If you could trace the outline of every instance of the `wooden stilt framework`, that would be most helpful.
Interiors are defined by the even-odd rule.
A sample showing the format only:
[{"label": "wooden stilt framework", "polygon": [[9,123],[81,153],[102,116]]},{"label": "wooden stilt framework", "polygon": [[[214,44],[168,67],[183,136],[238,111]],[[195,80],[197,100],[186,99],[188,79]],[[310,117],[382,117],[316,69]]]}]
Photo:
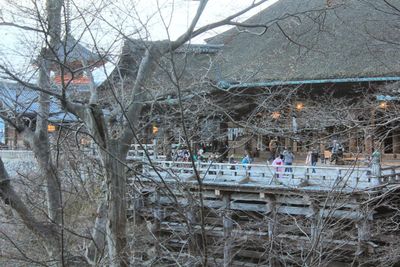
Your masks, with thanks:
[{"label": "wooden stilt framework", "polygon": [[[189,178],[193,175],[183,162],[158,162],[158,166],[143,165],[143,177],[140,178],[143,189],[154,196],[145,198],[144,210],[140,211],[144,218],[153,222],[164,251],[159,252],[164,258],[170,255],[178,256],[188,255],[192,260],[204,257],[204,248],[209,258],[209,264],[217,266],[250,266],[255,265],[278,266],[287,264],[317,266],[322,265],[332,257],[340,261],[351,262],[356,258],[358,262],[371,258],[371,253],[379,253],[378,243],[382,246],[383,235],[374,234],[378,230],[373,228],[374,223],[384,214],[374,206],[372,199],[380,199],[390,187],[392,183],[398,183],[399,169],[394,167],[382,169],[383,177],[376,177],[380,181],[376,185],[368,184],[368,179],[363,183],[363,176],[345,169],[336,170],[332,175],[334,181],[329,180],[331,176],[328,169],[317,168],[316,173],[320,175],[318,180],[312,171],[284,173],[274,180],[265,173],[257,176],[257,166],[248,166],[244,169],[240,164],[228,175],[238,175],[236,181],[227,177],[229,168],[208,166],[207,170],[199,169],[202,180],[204,226],[198,218],[200,206],[198,181]],[[308,181],[306,185],[289,183],[301,174]],[[205,229],[206,241],[205,245],[198,238],[202,233]],[[153,173],[155,167],[162,176],[162,181]],[[316,186],[315,181],[325,181],[326,186]],[[152,190],[157,180],[161,190]],[[241,182],[246,176],[251,178],[246,183]],[[160,221],[159,210],[165,211]],[[363,187],[353,186],[358,183]]]}]

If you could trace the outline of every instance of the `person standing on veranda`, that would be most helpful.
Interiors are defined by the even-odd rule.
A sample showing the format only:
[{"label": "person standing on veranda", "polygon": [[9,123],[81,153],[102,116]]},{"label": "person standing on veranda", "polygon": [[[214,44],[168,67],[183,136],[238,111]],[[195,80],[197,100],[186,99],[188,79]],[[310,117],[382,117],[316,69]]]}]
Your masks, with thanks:
[{"label": "person standing on veranda", "polygon": [[283,166],[284,162],[283,161],[284,156],[282,155],[278,155],[274,160],[272,163],[273,166],[276,166],[276,172],[275,174],[277,178],[280,178],[281,176],[282,171],[283,173],[283,168],[279,166]]},{"label": "person standing on veranda", "polygon": [[[283,158],[284,165],[289,166],[291,166],[293,164],[295,157],[293,153],[290,149],[286,148],[285,149],[283,153],[284,160]],[[293,172],[293,169],[290,167],[286,167],[285,170],[285,172]]]},{"label": "person standing on veranda", "polygon": [[272,162],[275,158],[277,153],[278,145],[278,140],[276,137],[272,139],[269,143],[270,156],[268,160],[272,160]]},{"label": "person standing on veranda", "polygon": [[[319,156],[319,152],[314,146],[311,151],[309,151],[307,156],[306,163],[307,165],[311,165],[311,166],[315,167],[318,161]],[[315,168],[312,168],[312,173],[316,173],[316,172]]]}]

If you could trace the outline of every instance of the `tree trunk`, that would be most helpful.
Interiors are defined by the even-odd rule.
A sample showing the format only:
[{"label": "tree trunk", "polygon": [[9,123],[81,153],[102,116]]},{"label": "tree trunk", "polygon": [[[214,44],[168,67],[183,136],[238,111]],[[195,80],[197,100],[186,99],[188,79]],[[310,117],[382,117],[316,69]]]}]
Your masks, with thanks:
[{"label": "tree trunk", "polygon": [[104,253],[106,237],[106,231],[107,217],[108,203],[106,197],[106,184],[103,180],[102,189],[102,194],[103,194],[96,212],[96,218],[94,227],[92,233],[92,241],[86,250],[86,259],[90,264],[94,265],[98,265],[103,257]]},{"label": "tree trunk", "polygon": [[129,262],[127,250],[126,225],[127,220],[126,201],[127,194],[126,189],[126,179],[125,160],[120,161],[121,159],[125,159],[126,155],[123,155],[120,144],[115,140],[110,141],[108,146],[109,154],[106,155],[105,164],[107,175],[107,199],[109,204],[108,209],[107,238],[110,261],[110,266],[129,266]]},{"label": "tree trunk", "polygon": [[37,220],[31,212],[31,210],[27,207],[19,196],[15,191],[12,185],[8,174],[4,167],[2,159],[0,157],[0,198],[6,203],[12,207],[17,213],[28,229],[30,229],[43,243],[51,259],[57,261],[56,264],[61,263],[59,260],[60,250],[60,237],[58,232],[58,228],[53,224],[48,224]]}]

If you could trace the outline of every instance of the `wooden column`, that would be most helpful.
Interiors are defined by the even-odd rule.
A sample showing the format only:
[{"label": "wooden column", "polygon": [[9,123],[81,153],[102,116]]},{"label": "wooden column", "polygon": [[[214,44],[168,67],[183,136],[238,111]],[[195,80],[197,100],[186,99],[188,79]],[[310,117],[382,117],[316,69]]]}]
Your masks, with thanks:
[{"label": "wooden column", "polygon": [[155,202],[153,214],[154,218],[154,222],[152,230],[155,239],[154,244],[157,258],[161,255],[160,240],[161,224],[162,216],[160,200],[160,196],[159,189],[157,188],[154,194],[154,204]]},{"label": "wooden column", "polygon": [[370,154],[372,154],[373,150],[373,145],[374,143],[373,136],[375,132],[375,111],[373,108],[371,111],[371,115],[369,123],[370,125],[364,129],[364,135],[365,149],[365,153]]},{"label": "wooden column", "polygon": [[322,155],[326,149],[326,147],[325,143],[321,143],[319,147],[319,150]]},{"label": "wooden column", "polygon": [[325,159],[324,153],[326,149],[325,140],[326,140],[325,138],[327,137],[323,136],[320,136],[321,144],[320,142],[319,148],[320,156],[322,160],[322,163],[326,164]]},{"label": "wooden column", "polygon": [[266,203],[267,207],[267,215],[269,215],[269,217],[267,217],[268,231],[268,237],[270,242],[273,242],[274,236],[275,238],[276,224],[276,215],[277,211],[276,208],[276,204],[275,197],[271,195],[267,195],[269,196],[264,196],[267,201]]},{"label": "wooden column", "polygon": [[313,242],[314,246],[317,241],[318,243],[318,236],[320,235],[319,224],[319,213],[320,209],[319,206],[319,202],[315,201],[316,200],[311,200],[310,203],[310,212],[311,212],[310,216],[311,224],[311,228],[310,232],[312,244]]},{"label": "wooden column", "polygon": [[[270,247],[268,251],[273,252],[275,240],[275,237],[277,233],[278,228],[277,225],[277,208],[275,196],[271,195],[269,195],[265,196],[263,193],[263,196],[266,200],[267,210],[267,214],[266,218],[268,227],[268,240],[270,243]],[[279,260],[278,259],[275,255],[274,253],[270,253],[269,258],[269,266],[274,267],[280,266]]]},{"label": "wooden column", "polygon": [[223,196],[223,205],[225,209],[223,219],[224,244],[224,250],[223,267],[227,267],[231,266],[231,263],[233,259],[233,255],[232,250],[233,249],[231,235],[233,226],[232,219],[232,215],[230,207],[230,194],[228,193],[224,193]]},{"label": "wooden column", "polygon": [[132,217],[134,221],[134,224],[137,225],[144,223],[144,220],[142,216],[141,217],[141,212],[138,211],[143,208],[144,204],[144,202],[142,194],[139,192],[133,192],[132,195],[132,210],[133,212]]},{"label": "wooden column", "polygon": [[370,219],[371,215],[368,209],[368,207],[361,207],[360,210],[361,215],[360,219],[356,222],[358,233],[358,244],[357,255],[368,254],[368,242],[370,239]]},{"label": "wooden column", "polygon": [[395,131],[394,129],[392,138],[393,148],[393,153],[396,154],[400,154],[400,131],[396,130]]},{"label": "wooden column", "polygon": [[320,208],[318,199],[313,198],[308,195],[304,195],[304,203],[307,203],[309,206],[309,218],[311,223],[310,228],[310,246],[311,250],[310,253],[307,258],[307,265],[308,265],[312,266],[315,261],[315,259],[320,257],[319,250],[318,251],[319,244],[321,240],[321,232],[320,219],[319,221],[320,215]]},{"label": "wooden column", "polygon": [[189,254],[193,256],[201,255],[202,247],[201,235],[199,235],[196,231],[195,226],[197,225],[198,221],[198,209],[199,208],[191,206],[193,207],[189,207],[189,209],[187,213],[187,218],[189,223],[188,228],[188,242]]},{"label": "wooden column", "polygon": [[162,129],[163,135],[163,142],[162,146],[163,150],[163,154],[166,156],[166,160],[168,161],[172,160],[172,139],[173,139],[171,131],[168,127],[168,126],[164,124],[162,127],[163,127],[163,131]]},{"label": "wooden column", "polygon": [[298,141],[293,141],[293,150],[291,151],[296,152],[298,151],[297,142]]},{"label": "wooden column", "polygon": [[371,155],[373,151],[373,140],[372,133],[373,131],[371,127],[366,127],[368,128],[364,129],[364,152],[369,155]]},{"label": "wooden column", "polygon": [[349,133],[349,152],[353,153],[357,153],[357,129],[352,129]]},{"label": "wooden column", "polygon": [[287,148],[291,148],[291,142],[290,138],[286,137],[285,138],[285,147]]}]

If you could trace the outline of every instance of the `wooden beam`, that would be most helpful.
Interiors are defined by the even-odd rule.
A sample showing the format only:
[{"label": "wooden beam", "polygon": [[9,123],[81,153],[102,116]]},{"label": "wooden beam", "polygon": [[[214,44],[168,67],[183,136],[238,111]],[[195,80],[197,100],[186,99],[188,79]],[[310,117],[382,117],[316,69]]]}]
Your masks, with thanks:
[{"label": "wooden beam", "polygon": [[196,228],[196,227],[198,220],[197,216],[198,212],[198,208],[194,206],[190,207],[187,213],[187,218],[189,222],[188,227],[190,229],[186,229],[187,232],[188,230],[188,238],[189,254],[194,256],[199,255],[201,255],[202,247],[203,246],[201,236],[197,233]]},{"label": "wooden beam", "polygon": [[233,247],[231,236],[233,226],[231,213],[230,206],[230,194],[224,192],[223,196],[223,200],[225,211],[224,210],[223,221],[224,243],[224,256],[223,267],[227,267],[231,266],[231,263],[233,259],[233,255],[232,251]]},{"label": "wooden beam", "polygon": [[356,223],[358,231],[358,246],[357,250],[356,255],[360,255],[364,254],[364,256],[368,254],[368,248],[370,247],[368,243],[370,241],[371,235],[370,236],[371,228],[371,222],[370,224],[371,213],[368,209],[368,207],[360,207],[360,217],[358,221],[356,221]]},{"label": "wooden beam", "polygon": [[161,254],[160,241],[161,243],[160,236],[160,232],[162,220],[162,217],[160,203],[160,197],[159,188],[157,188],[154,193],[155,201],[155,207],[153,211],[154,221],[154,223],[152,231],[155,238],[154,240],[154,244],[156,252],[156,256],[159,257]]}]

